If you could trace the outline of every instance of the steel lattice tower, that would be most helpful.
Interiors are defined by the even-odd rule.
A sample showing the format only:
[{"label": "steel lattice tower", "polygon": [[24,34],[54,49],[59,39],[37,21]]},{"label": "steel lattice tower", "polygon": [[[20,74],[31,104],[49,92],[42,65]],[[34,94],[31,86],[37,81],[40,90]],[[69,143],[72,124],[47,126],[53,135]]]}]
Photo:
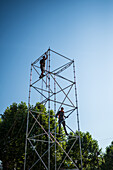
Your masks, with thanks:
[{"label": "steel lattice tower", "polygon": [[[56,52],[49,48],[47,51],[31,64],[30,75],[29,95],[28,100],[28,108],[27,121],[26,134],[25,151],[24,170],[26,170],[28,156],[27,152],[29,148],[33,150],[30,156],[32,155],[36,158],[32,165],[29,169],[36,169],[36,166],[40,160],[41,161],[43,169],[51,170],[51,149],[54,156],[54,166],[55,170],[60,170],[65,160],[68,159],[73,165],[77,169],[82,169],[82,159],[81,142],[80,135],[79,116],[78,109],[77,90],[76,85],[75,66],[75,62],[69,58]],[[51,110],[54,110],[54,115],[59,111],[61,107],[64,107],[65,115],[69,118],[66,118],[66,127],[69,133],[71,132],[75,135],[64,136],[66,135],[62,133],[60,136],[60,142],[57,137],[58,126],[59,126],[55,117],[55,116],[51,115]],[[74,146],[77,140],[79,144],[80,160],[81,164],[78,168],[77,162],[71,158],[70,153]],[[47,61],[46,59],[45,75],[43,78],[39,78],[40,74],[40,61],[44,55],[48,55]],[[48,127],[49,128],[45,129],[42,123],[40,115],[47,116],[48,122]],[[62,161],[58,165],[57,162],[58,157],[57,153],[59,147],[64,156]],[[72,139],[72,146],[67,150],[63,147],[63,143],[68,141]],[[45,149],[41,147],[44,142],[48,144]],[[51,129],[51,124],[52,124],[51,120],[54,120],[54,129]],[[40,156],[36,144],[42,152]],[[36,135],[36,128],[38,128],[39,133]],[[44,155],[48,160],[44,162]],[[32,106],[38,102],[35,108]],[[42,109],[46,108],[47,111]],[[76,132],[76,131],[78,131],[78,136]],[[53,119],[50,117],[53,116]]]}]

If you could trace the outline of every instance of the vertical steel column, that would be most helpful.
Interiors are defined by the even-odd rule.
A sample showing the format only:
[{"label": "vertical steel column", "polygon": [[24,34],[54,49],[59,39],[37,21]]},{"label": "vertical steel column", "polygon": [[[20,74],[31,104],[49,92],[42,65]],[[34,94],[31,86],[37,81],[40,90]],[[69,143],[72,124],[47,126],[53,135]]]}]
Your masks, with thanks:
[{"label": "vertical steel column", "polygon": [[26,133],[26,137],[25,148],[25,153],[24,166],[24,170],[26,169],[26,163],[27,149],[27,144],[28,132],[29,118],[30,102],[31,88],[32,74],[32,65],[31,63],[30,77],[30,82],[29,91],[28,104],[28,108],[27,121]]},{"label": "vertical steel column", "polygon": [[[46,75],[46,87],[47,89],[47,85],[48,75],[48,59],[47,57],[47,61],[46,70],[47,70]],[[48,56],[48,52],[47,50],[47,54]]]},{"label": "vertical steel column", "polygon": [[43,77],[42,80],[41,93],[42,93],[41,98],[40,100],[42,100],[39,102],[43,101]]},{"label": "vertical steel column", "polygon": [[49,68],[48,81],[48,115],[49,113],[48,122],[48,135],[49,133],[48,142],[48,170],[50,170],[50,49],[48,50],[49,52]]},{"label": "vertical steel column", "polygon": [[82,158],[82,153],[81,144],[80,131],[79,118],[78,107],[78,103],[77,94],[76,81],[75,70],[74,59],[73,61],[73,66],[74,76],[75,90],[76,106],[77,107],[76,111],[77,109],[77,121],[78,125],[79,139],[80,150],[81,164],[81,170],[83,169]]},{"label": "vertical steel column", "polygon": [[[56,81],[55,81],[55,75],[54,75],[54,112],[56,114]],[[56,170],[57,167],[56,167],[56,141],[55,141],[55,170]],[[55,120],[55,139],[56,139],[56,120]],[[55,118],[55,119],[57,119]]]}]

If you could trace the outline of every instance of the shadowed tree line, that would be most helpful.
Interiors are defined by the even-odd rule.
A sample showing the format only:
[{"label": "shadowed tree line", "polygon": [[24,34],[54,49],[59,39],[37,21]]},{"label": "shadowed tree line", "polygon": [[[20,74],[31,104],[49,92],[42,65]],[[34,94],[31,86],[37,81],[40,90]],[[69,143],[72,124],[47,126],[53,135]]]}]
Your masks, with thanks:
[{"label": "shadowed tree line", "polygon": [[[27,109],[26,103],[22,102],[20,104],[14,103],[9,107],[7,107],[7,108],[3,114],[0,119],[0,160],[2,161],[4,170],[13,170],[14,168],[18,170],[22,170],[24,166],[25,150],[26,125],[27,119],[28,107]],[[113,141],[110,146],[107,147],[105,153],[102,153],[101,149],[99,149],[98,142],[92,138],[91,134],[88,132],[84,133],[80,131],[82,146],[82,154],[83,166],[83,170],[109,170],[107,169],[113,170]],[[29,169],[33,163],[35,163],[37,155],[34,151],[36,149],[41,156],[48,148],[48,143],[46,142],[39,142],[39,140],[49,141],[47,135],[40,136],[37,134],[41,134],[44,133],[41,127],[36,124],[32,130],[30,136],[31,134],[31,138],[34,133],[37,141],[38,138],[38,142],[36,141],[34,139],[33,143],[32,141],[34,148],[32,148],[28,141],[27,160],[27,165],[26,169]],[[37,111],[33,113],[33,114],[36,119],[39,116],[39,120],[41,124],[48,133],[48,111],[46,111],[46,108],[42,105],[41,104],[39,108],[38,102],[35,106],[30,106],[32,110]],[[63,129],[61,129],[61,133],[63,133],[64,135],[63,139],[58,134],[56,137],[58,141],[62,141],[61,146],[68,152],[70,148],[73,144],[73,140],[71,140],[72,136],[74,137],[76,136],[74,133],[70,132],[70,136],[66,137],[69,139],[63,142],[64,139],[66,139],[65,133],[63,131]],[[69,155],[76,163],[76,165],[80,168],[81,168],[80,161],[79,140],[77,140],[77,141],[70,152]],[[56,149],[57,151],[56,158],[57,156],[57,166],[60,165],[60,164],[65,157],[65,155],[61,148],[57,145]],[[55,145],[54,144],[51,148],[50,154],[51,158],[51,169],[55,169],[55,156],[54,149]],[[74,166],[70,160],[66,158],[61,167],[62,168],[74,169]],[[56,119],[54,116],[54,113],[51,109],[50,113],[51,117],[50,120],[51,124],[50,129],[54,129],[54,126]],[[45,168],[40,160],[32,169],[35,170],[42,170]],[[46,154],[43,156],[43,160],[47,166],[48,164],[48,153],[44,153]],[[30,119],[29,124],[29,129],[31,128],[34,122],[34,120],[31,115],[29,118]],[[42,114],[38,115],[41,111]],[[58,133],[58,128],[56,130]],[[78,135],[78,132],[75,133]]]}]

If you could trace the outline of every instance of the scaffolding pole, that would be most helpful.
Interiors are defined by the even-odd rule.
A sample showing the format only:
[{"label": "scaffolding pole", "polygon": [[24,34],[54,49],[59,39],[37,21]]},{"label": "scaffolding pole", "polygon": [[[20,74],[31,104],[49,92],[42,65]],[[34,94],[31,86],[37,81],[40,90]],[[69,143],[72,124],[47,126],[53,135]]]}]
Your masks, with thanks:
[{"label": "scaffolding pole", "polygon": [[81,166],[81,170],[83,169],[82,159],[82,155],[81,142],[80,131],[79,118],[78,105],[77,92],[76,82],[75,69],[75,65],[73,61],[73,66],[74,76],[75,90],[75,94],[76,102],[77,110],[76,108],[77,112],[77,118],[78,128],[79,136],[79,140],[80,154]]},{"label": "scaffolding pole", "polygon": [[32,74],[32,65],[31,63],[30,77],[30,82],[29,91],[28,104],[28,108],[27,121],[26,134],[25,148],[25,153],[24,166],[24,170],[26,169],[26,163],[27,149],[27,144],[28,132],[29,118],[30,102],[31,88]]},{"label": "scaffolding pole", "polygon": [[[56,82],[54,80],[54,112],[56,115]],[[55,142],[55,170],[56,170],[57,166],[56,165],[57,158],[56,160],[56,140]],[[56,127],[55,129],[55,140],[56,138]],[[55,128],[56,126],[56,120],[55,122]],[[54,74],[54,79],[56,79],[55,76]]]},{"label": "scaffolding pole", "polygon": [[[48,115],[49,113],[48,122],[48,135],[49,133],[48,142],[48,170],[50,170],[50,73],[48,76]],[[50,49],[49,51],[49,73],[50,71]]]}]

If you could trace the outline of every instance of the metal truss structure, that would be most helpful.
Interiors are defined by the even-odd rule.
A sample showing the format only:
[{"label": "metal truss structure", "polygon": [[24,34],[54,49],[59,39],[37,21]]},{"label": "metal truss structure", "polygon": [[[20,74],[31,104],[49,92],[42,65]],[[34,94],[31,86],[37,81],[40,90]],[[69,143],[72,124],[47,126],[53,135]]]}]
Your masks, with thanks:
[{"label": "metal truss structure", "polygon": [[[80,135],[79,116],[78,109],[77,90],[76,86],[75,65],[74,61],[69,58],[56,52],[49,48],[48,50],[35,61],[31,64],[30,75],[29,95],[28,102],[28,112],[27,119],[26,136],[25,151],[24,170],[26,170],[27,163],[27,156],[28,158],[27,152],[30,146],[30,148],[35,155],[36,159],[32,164],[32,166],[28,169],[37,169],[38,162],[41,161],[42,169],[51,170],[51,163],[53,163],[55,170],[59,170],[63,168],[62,166],[65,160],[69,160],[73,164],[74,168],[82,170],[82,161],[81,142]],[[66,126],[69,136],[66,136],[64,133],[60,134],[60,141],[58,138],[58,129],[59,125],[54,115],[62,108],[60,107],[64,107],[64,111],[66,116]],[[70,152],[71,152],[74,146],[77,140],[79,144],[80,158],[80,167],[78,167],[76,158],[74,159],[70,156]],[[47,57],[45,71],[43,78],[39,78],[40,76],[40,60],[46,55]],[[40,114],[41,115],[47,116],[48,122],[48,127],[49,128],[45,129],[40,118]],[[68,150],[63,146],[63,142],[68,142],[66,141],[72,140],[72,145]],[[57,162],[58,157],[57,153],[59,148],[63,155],[63,160],[59,161],[59,165]],[[47,147],[42,149],[43,150],[41,154],[39,154],[38,149],[34,146],[38,145],[41,149],[43,143],[47,143]],[[31,105],[37,102],[37,109],[42,105],[42,110],[35,110]],[[55,128],[51,129],[51,116],[54,121],[54,127]],[[37,127],[40,129],[38,134],[35,133],[34,128]],[[54,162],[51,162],[51,151],[54,156]],[[51,110],[53,110],[55,114],[51,115]],[[43,107],[47,109],[47,111],[43,111]],[[46,157],[47,161],[44,161],[44,156]],[[76,131],[78,131],[78,136],[76,132]]]}]

